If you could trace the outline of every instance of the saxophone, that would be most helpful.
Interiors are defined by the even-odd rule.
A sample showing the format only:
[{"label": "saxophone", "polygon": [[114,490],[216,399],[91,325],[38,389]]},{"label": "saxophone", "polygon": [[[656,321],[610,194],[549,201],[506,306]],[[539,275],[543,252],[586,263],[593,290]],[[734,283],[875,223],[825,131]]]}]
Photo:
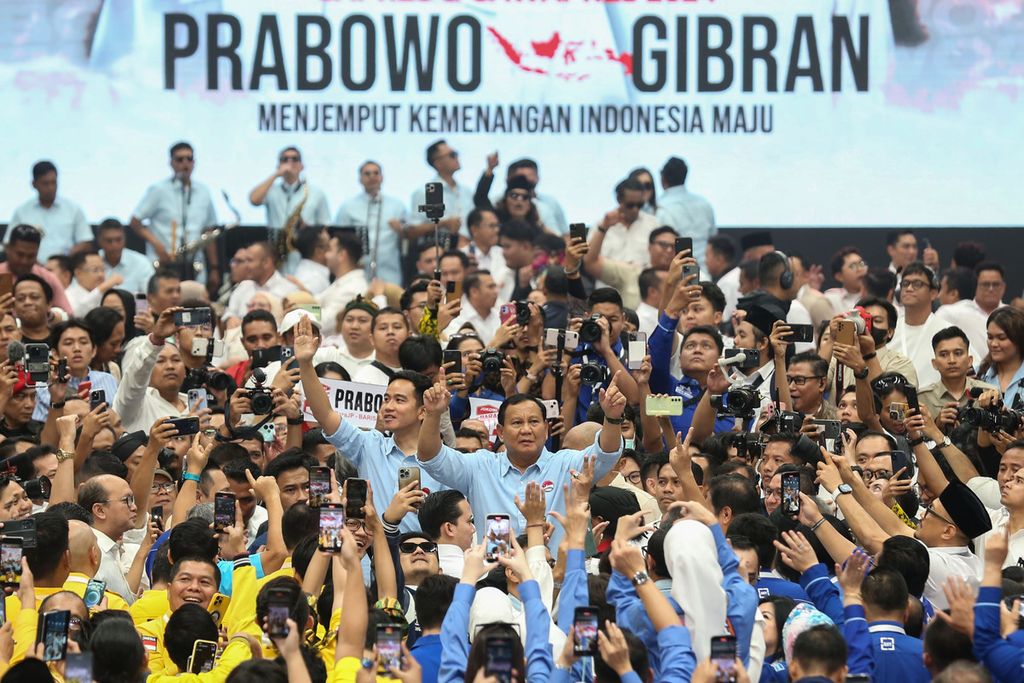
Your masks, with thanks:
[{"label": "saxophone", "polygon": [[303,197],[290,215],[282,228],[277,235],[276,246],[282,263],[286,261],[289,253],[295,249],[295,235],[301,222],[301,213],[309,197],[309,187],[308,183],[304,183],[303,190]]}]

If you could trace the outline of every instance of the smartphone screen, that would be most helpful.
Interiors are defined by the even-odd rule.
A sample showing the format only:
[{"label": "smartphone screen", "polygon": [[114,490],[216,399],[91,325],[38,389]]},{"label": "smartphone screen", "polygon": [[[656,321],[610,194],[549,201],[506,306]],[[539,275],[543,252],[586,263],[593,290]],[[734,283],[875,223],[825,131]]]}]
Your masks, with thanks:
[{"label": "smartphone screen", "polygon": [[217,650],[217,642],[206,640],[196,640],[194,644],[188,667],[189,672],[195,674],[206,673],[212,671],[216,660]]},{"label": "smartphone screen", "polygon": [[276,589],[268,591],[267,631],[267,635],[272,638],[283,638],[288,635],[289,629],[287,622],[290,616],[291,598],[289,592],[281,589]]},{"label": "smartphone screen", "polygon": [[716,665],[718,673],[716,679],[717,683],[732,683],[736,681],[735,663],[737,652],[736,637],[729,635],[711,637],[710,657]]},{"label": "smartphone screen", "polygon": [[491,636],[486,639],[485,656],[485,675],[494,677],[501,683],[511,683],[512,679],[513,659],[513,644],[510,637],[502,636]]},{"label": "smartphone screen", "polygon": [[0,585],[15,587],[19,585],[22,571],[23,542],[21,538],[4,536],[0,538]]},{"label": "smartphone screen", "polygon": [[149,313],[150,311],[150,307],[145,293],[136,293],[135,295],[136,313],[140,314]]},{"label": "smartphone screen", "polygon": [[340,552],[342,544],[342,538],[341,533],[344,526],[345,512],[340,504],[325,503],[320,506],[319,511],[319,548],[326,552]]},{"label": "smartphone screen", "polygon": [[0,628],[5,624],[7,620],[6,613],[6,600],[0,600]]},{"label": "smartphone screen", "polygon": [[506,514],[489,514],[486,518],[485,540],[486,546],[486,560],[493,562],[500,556],[508,556],[510,551],[512,534],[510,516]]},{"label": "smartphone screen", "polygon": [[218,492],[215,497],[214,524],[215,530],[222,531],[228,527],[233,525],[235,520],[235,495],[229,492]]},{"label": "smartphone screen", "polygon": [[574,654],[581,656],[592,655],[597,652],[598,636],[598,608],[591,606],[577,607],[574,614]]},{"label": "smartphone screen", "polygon": [[68,653],[66,658],[65,665],[64,679],[65,683],[92,683],[93,679],[93,665],[91,652],[81,652],[77,653]]},{"label": "smartphone screen", "polygon": [[319,507],[326,502],[331,490],[331,485],[330,468],[322,466],[312,467],[310,474],[310,483],[309,500],[308,504],[312,507]]},{"label": "smartphone screen", "polygon": [[458,350],[445,350],[443,353],[443,364],[453,363],[452,367],[446,369],[446,372],[451,373],[462,373],[462,353]]},{"label": "smartphone screen", "polygon": [[814,326],[810,324],[788,324],[793,334],[786,338],[787,343],[814,343]]},{"label": "smartphone screen", "polygon": [[70,620],[70,611],[65,610],[47,612],[42,615],[40,641],[44,646],[43,661],[56,661],[63,660],[66,653]]},{"label": "smartphone screen", "polygon": [[150,509],[150,518],[158,527],[163,528],[163,505],[158,505],[160,506],[155,506]]},{"label": "smartphone screen", "polygon": [[105,589],[105,581],[93,579],[90,579],[87,584],[83,599],[87,608],[91,609],[97,606],[103,600]]},{"label": "smartphone screen", "polygon": [[646,339],[631,341],[628,344],[628,369],[633,370],[640,369],[644,358],[647,354],[647,348]]},{"label": "smartphone screen", "polygon": [[797,472],[784,472],[781,476],[782,500],[783,512],[788,515],[795,515],[799,513],[800,509],[800,496],[799,498],[800,474]]},{"label": "smartphone screen", "polygon": [[378,661],[378,673],[389,673],[392,668],[400,670],[402,665],[401,652],[401,629],[392,625],[377,625],[376,642]]},{"label": "smartphone screen", "polygon": [[365,518],[365,513],[363,509],[366,504],[367,496],[367,482],[363,479],[349,479],[346,481],[345,492],[346,500],[345,515],[350,518]]}]

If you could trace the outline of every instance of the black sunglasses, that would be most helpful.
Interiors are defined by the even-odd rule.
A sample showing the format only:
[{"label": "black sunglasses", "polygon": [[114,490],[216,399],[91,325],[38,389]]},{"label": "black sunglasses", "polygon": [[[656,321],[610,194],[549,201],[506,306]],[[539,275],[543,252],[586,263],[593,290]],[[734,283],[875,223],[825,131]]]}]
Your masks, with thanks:
[{"label": "black sunglasses", "polygon": [[418,548],[429,555],[437,551],[437,543],[425,541],[420,543],[410,542],[404,542],[399,544],[399,549],[402,554],[413,554]]},{"label": "black sunglasses", "polygon": [[653,182],[644,182],[640,184],[643,190],[648,191],[652,190],[654,187]]},{"label": "black sunglasses", "polygon": [[283,163],[288,162],[300,162],[301,158],[297,155],[286,155],[279,158],[279,161]]},{"label": "black sunglasses", "polygon": [[173,159],[176,162],[192,162],[195,158],[191,155],[186,156],[178,156]]}]

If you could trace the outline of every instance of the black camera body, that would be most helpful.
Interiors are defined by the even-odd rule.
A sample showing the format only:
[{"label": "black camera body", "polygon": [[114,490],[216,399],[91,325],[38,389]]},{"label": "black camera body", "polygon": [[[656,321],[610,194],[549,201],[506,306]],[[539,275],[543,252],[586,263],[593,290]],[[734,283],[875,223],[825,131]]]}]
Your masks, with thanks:
[{"label": "black camera body", "polygon": [[766,443],[763,432],[738,432],[733,435],[731,442],[737,449],[737,456],[742,459],[750,461],[761,457]]},{"label": "black camera body", "polygon": [[781,411],[775,415],[774,420],[776,424],[776,431],[780,434],[794,434],[799,433],[803,420],[803,416],[801,413],[792,411]]},{"label": "black camera body", "polygon": [[442,182],[427,182],[425,188],[425,203],[418,206],[419,212],[424,213],[430,221],[438,221],[444,217],[445,208]]},{"label": "black camera body", "polygon": [[599,314],[594,314],[583,322],[579,331],[579,337],[582,342],[590,344],[598,343],[603,335],[603,331],[599,323],[602,316]]},{"label": "black camera body", "polygon": [[723,394],[712,395],[711,400],[712,406],[719,415],[736,417],[742,419],[749,419],[753,417],[760,404],[760,398],[757,391],[748,387],[734,387]]},{"label": "black camera body", "polygon": [[611,373],[609,368],[605,365],[593,361],[582,363],[580,371],[580,381],[584,384],[592,386],[597,386],[607,383],[611,378]]},{"label": "black camera body", "polygon": [[743,349],[735,348],[725,349],[723,355],[723,360],[728,360],[742,354],[745,359],[741,362],[734,365],[741,370],[750,370],[760,368],[763,364],[760,357],[760,353],[758,349]]},{"label": "black camera body", "polygon": [[479,356],[482,364],[482,369],[484,373],[496,373],[501,371],[506,357],[505,353],[496,349],[488,348]]},{"label": "black camera body", "polygon": [[998,431],[1003,431],[1011,434],[1019,430],[1024,422],[1024,413],[1016,410],[992,408],[987,409],[972,405],[967,405],[959,411],[958,418],[960,422],[971,425],[990,433]]},{"label": "black camera body", "polygon": [[524,327],[529,324],[531,317],[531,313],[528,301],[515,301],[516,313],[516,321],[517,325]]},{"label": "black camera body", "polygon": [[265,387],[266,375],[261,369],[255,368],[252,375],[255,386],[246,390],[246,396],[250,399],[251,413],[255,415],[267,415],[271,414],[274,408],[272,394],[271,390]]}]

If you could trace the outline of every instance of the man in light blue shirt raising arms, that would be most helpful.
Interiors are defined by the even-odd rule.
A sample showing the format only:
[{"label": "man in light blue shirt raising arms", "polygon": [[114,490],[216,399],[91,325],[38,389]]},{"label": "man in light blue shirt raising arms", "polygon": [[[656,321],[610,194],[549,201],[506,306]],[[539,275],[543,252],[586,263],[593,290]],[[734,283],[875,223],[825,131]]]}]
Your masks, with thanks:
[{"label": "man in light blue shirt raising arms", "polygon": [[[600,391],[600,404],[605,416],[603,428],[599,431],[592,446],[583,451],[563,450],[553,453],[544,446],[549,437],[544,405],[534,396],[519,394],[507,398],[499,408],[497,434],[506,446],[506,452],[496,453],[484,450],[466,454],[443,445],[440,438],[440,418],[449,407],[451,397],[442,368],[435,385],[423,394],[423,421],[419,431],[417,459],[424,472],[448,487],[461,491],[470,502],[475,518],[481,520],[491,513],[509,513],[516,535],[525,531],[526,522],[516,501],[525,499],[526,485],[532,481],[539,482],[547,495],[547,512],[556,511],[565,514],[564,484],[569,483],[573,470],[582,470],[586,456],[595,456],[594,481],[604,477],[618,460],[623,450],[621,431],[622,415],[628,401],[618,387],[621,371],[616,374],[608,388]],[[548,548],[556,552],[564,532],[559,526],[552,535]],[[482,540],[485,525],[479,524],[478,535]]]},{"label": "man in light blue shirt raising arms", "polygon": [[712,208],[706,199],[698,195],[690,193],[684,186],[688,173],[688,168],[686,162],[676,157],[670,157],[661,170],[660,177],[664,192],[659,196],[656,216],[660,224],[669,226],[676,230],[679,235],[693,237],[693,256],[703,268],[705,259],[704,254],[708,238],[716,234],[717,229]]}]

